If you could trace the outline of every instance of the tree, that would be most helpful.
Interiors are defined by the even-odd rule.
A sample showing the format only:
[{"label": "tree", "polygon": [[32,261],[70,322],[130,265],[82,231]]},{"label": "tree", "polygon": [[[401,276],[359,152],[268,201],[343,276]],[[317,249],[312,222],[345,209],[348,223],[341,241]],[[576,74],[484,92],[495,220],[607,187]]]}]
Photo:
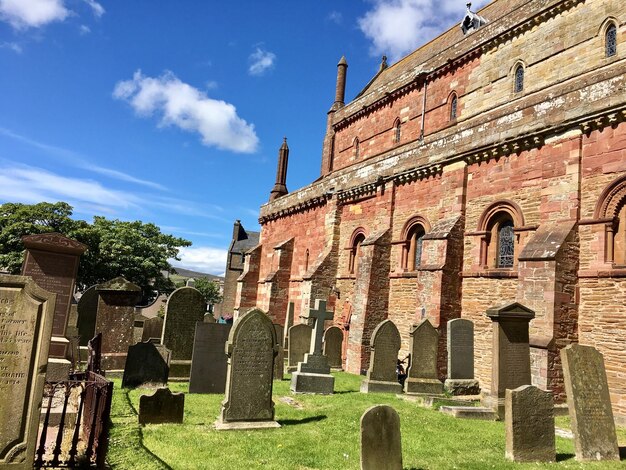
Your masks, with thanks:
[{"label": "tree", "polygon": [[25,235],[57,232],[88,245],[88,251],[81,256],[77,279],[78,286],[82,289],[121,276],[143,288],[145,299],[152,297],[155,291],[168,292],[174,289],[173,282],[162,273],[175,273],[167,259],[178,259],[179,247],[190,246],[190,241],[162,233],[156,225],[139,221],[130,222],[117,220],[109,220],[103,217],[95,216],[92,225],[85,221],[72,219],[72,206],[63,202],[56,203],[42,203],[31,205],[8,203],[0,205],[0,266],[14,274],[20,273],[24,252],[24,248],[20,238]]},{"label": "tree", "polygon": [[220,287],[218,283],[202,276],[201,278],[195,279],[195,287],[203,296],[208,304],[217,304],[222,302],[223,298],[220,292]]}]

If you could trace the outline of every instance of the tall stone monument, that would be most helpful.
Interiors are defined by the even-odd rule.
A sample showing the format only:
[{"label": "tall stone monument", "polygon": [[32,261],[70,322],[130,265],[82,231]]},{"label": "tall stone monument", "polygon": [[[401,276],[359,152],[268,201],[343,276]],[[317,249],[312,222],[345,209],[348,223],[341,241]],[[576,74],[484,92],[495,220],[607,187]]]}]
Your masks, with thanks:
[{"label": "tall stone monument", "polygon": [[437,352],[438,348],[439,334],[427,318],[412,328],[410,335],[410,341],[411,361],[407,373],[407,379],[405,383],[405,392],[408,394],[417,394],[438,395],[443,393],[443,383],[438,379],[437,362]]},{"label": "tall stone monument", "polygon": [[323,349],[323,354],[327,357],[330,367],[334,369],[342,369],[342,356],[343,334],[341,328],[334,326],[327,328],[324,334]]},{"label": "tall stone monument", "polygon": [[447,349],[448,355],[447,370],[448,376],[444,384],[447,391],[454,395],[476,395],[480,392],[479,383],[474,377],[474,326],[472,321],[464,319],[454,319],[447,322]]},{"label": "tall stone monument", "polygon": [[401,339],[399,331],[395,325],[391,320],[387,319],[377,325],[372,335],[370,342],[371,348],[370,363],[366,378],[361,385],[361,392],[366,393],[402,393],[402,387],[398,381],[396,370],[398,355],[401,345]]},{"label": "tall stone monument", "polygon": [[134,342],[134,328],[135,306],[141,298],[141,288],[121,277],[114,279],[98,285],[96,289],[99,295],[96,325],[96,334],[101,333],[102,337],[101,349],[102,353],[102,369],[107,370],[124,370],[128,349]]},{"label": "tall stone monument", "polygon": [[515,389],[523,385],[531,385],[529,333],[529,323],[535,316],[534,311],[516,302],[499,307],[494,307],[487,310],[486,314],[492,320],[493,342],[492,365],[492,379],[490,395],[486,395],[483,399],[485,406],[493,408],[497,412],[500,419],[504,419],[504,404],[506,389]]},{"label": "tall stone monument", "polygon": [[182,287],[172,292],[167,301],[161,343],[172,351],[172,358],[170,372],[170,378],[188,379],[190,373],[194,336],[197,322],[203,322],[206,309],[206,303],[201,293],[193,287]]},{"label": "tall stone monument", "polygon": [[603,355],[593,347],[576,344],[572,344],[564,348],[560,352],[563,368],[569,413],[573,432],[577,460],[583,461],[606,460],[620,460],[619,450]]},{"label": "tall stone monument", "polygon": [[402,470],[402,453],[400,423],[399,414],[389,405],[377,405],[367,409],[361,418],[361,457],[361,470]]},{"label": "tall stone monument", "polygon": [[326,357],[322,353],[322,342],[324,330],[324,321],[333,319],[333,312],[326,311],[326,301],[318,299],[315,302],[315,308],[308,311],[305,318],[312,319],[314,323],[309,352],[305,356],[304,361],[298,364],[297,371],[292,374],[291,391],[299,393],[332,394],[334,391],[334,378],[330,373],[330,368]]},{"label": "tall stone monument", "polygon": [[221,394],[225,392],[228,363],[228,359],[225,349],[228,340],[232,325],[201,322],[197,322],[193,346],[192,362],[190,374],[189,393]]},{"label": "tall stone monument", "polygon": [[313,330],[309,325],[303,324],[298,324],[289,328],[288,333],[288,360],[287,371],[291,373],[297,369],[298,363],[303,361],[305,355],[310,349],[312,332]]},{"label": "tall stone monument", "polygon": [[274,358],[277,354],[277,341],[274,326],[268,316],[259,309],[253,309],[238,318],[231,329],[226,349],[228,365],[225,399],[222,403],[221,415],[216,423],[216,430],[268,428],[281,427],[274,419],[274,403],[272,399]]},{"label": "tall stone monument", "polygon": [[78,331],[80,338],[80,346],[87,346],[88,341],[92,339],[95,335],[98,302],[99,296],[95,284],[83,292],[83,293],[78,302],[77,308],[78,310]]},{"label": "tall stone monument", "polygon": [[43,290],[29,277],[0,275],[0,468],[32,469],[36,446],[48,354],[55,310],[56,295]]},{"label": "tall stone monument", "polygon": [[122,388],[132,388],[147,385],[154,386],[163,386],[167,385],[169,373],[170,351],[161,345],[158,346],[149,342],[141,342],[129,347],[122,382]]},{"label": "tall stone monument", "polygon": [[67,380],[71,364],[68,360],[70,343],[66,333],[71,302],[74,291],[80,256],[86,250],[87,246],[57,233],[47,233],[21,237],[26,251],[21,275],[29,276],[42,288],[57,295],[52,331],[52,337],[49,350],[49,358],[47,377],[51,380]]}]

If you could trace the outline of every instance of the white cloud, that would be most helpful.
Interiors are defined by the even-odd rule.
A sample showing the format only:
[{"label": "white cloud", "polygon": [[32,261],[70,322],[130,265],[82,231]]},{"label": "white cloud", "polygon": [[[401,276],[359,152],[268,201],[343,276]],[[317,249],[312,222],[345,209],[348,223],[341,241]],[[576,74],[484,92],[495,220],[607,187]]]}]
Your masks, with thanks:
[{"label": "white cloud", "polygon": [[[395,61],[435,37],[456,22],[461,23],[465,10],[465,3],[457,0],[371,0],[374,7],[358,20],[359,27],[366,37],[372,41],[370,51],[372,55],[387,54],[391,60]],[[472,10],[474,11],[486,4],[488,0],[480,0],[473,2]]]},{"label": "white cloud", "polygon": [[251,75],[258,76],[262,75],[273,67],[276,60],[276,55],[269,51],[264,50],[258,46],[255,51],[249,56],[249,61],[250,65],[248,70]]},{"label": "white cloud", "polygon": [[179,253],[180,261],[173,260],[169,260],[172,265],[205,273],[220,275],[224,272],[226,264],[227,254],[227,250],[210,247],[194,246],[196,247],[181,247]]},{"label": "white cloud", "polygon": [[235,106],[220,100],[209,98],[206,93],[183,82],[170,72],[165,72],[162,76],[155,78],[144,76],[139,69],[130,80],[121,81],[116,84],[113,94],[114,98],[128,102],[139,116],[161,115],[161,126],[176,126],[183,130],[200,134],[204,145],[237,152],[251,153],[256,150],[259,141],[253,125],[248,123],[237,115]]},{"label": "white cloud", "polygon": [[63,21],[71,12],[65,7],[64,0],[0,0],[0,19],[9,23],[16,29],[26,29],[30,27],[40,27],[52,22],[59,21]]},{"label": "white cloud", "polygon": [[92,10],[94,15],[98,18],[99,18],[105,13],[105,9],[103,8],[101,4],[94,0],[84,0],[84,1]]},{"label": "white cloud", "polygon": [[0,48],[12,50],[14,52],[18,54],[20,54],[23,52],[23,48],[18,43],[12,42],[2,42],[4,43],[0,43]]},{"label": "white cloud", "polygon": [[343,21],[343,16],[341,12],[336,11],[331,11],[328,15],[327,17],[327,21],[340,25]]},{"label": "white cloud", "polygon": [[90,28],[86,25],[82,25],[79,27],[79,31],[81,35],[85,35],[91,33],[91,28]]}]

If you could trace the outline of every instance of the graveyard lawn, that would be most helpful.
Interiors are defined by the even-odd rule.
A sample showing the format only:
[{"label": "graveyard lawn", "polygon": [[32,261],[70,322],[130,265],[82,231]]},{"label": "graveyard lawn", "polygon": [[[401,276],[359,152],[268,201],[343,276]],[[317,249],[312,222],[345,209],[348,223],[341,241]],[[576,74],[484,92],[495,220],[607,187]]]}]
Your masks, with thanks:
[{"label": "graveyard lawn", "polygon": [[[359,394],[359,386],[364,377],[343,373],[334,373],[336,394],[329,396],[290,394],[288,375],[282,382],[274,382],[274,399],[276,406],[276,420],[283,426],[279,429],[248,431],[214,431],[213,424],[219,414],[223,395],[186,394],[184,423],[180,425],[170,424],[139,426],[137,414],[140,395],[153,392],[149,389],[123,390],[117,380],[113,399],[111,440],[107,460],[114,469],[285,469],[359,469],[359,420],[365,410],[376,404],[389,404],[398,411],[401,423],[404,469],[462,469],[583,468],[574,458],[573,440],[556,436],[557,464],[522,464],[505,461],[505,423],[456,419],[398,398],[392,394]],[[624,460],[618,462],[585,464],[584,468],[624,469]],[[169,383],[173,392],[188,392],[188,383]],[[626,429],[618,428],[619,446],[626,447]],[[569,428],[568,418],[557,418],[557,428]]]}]

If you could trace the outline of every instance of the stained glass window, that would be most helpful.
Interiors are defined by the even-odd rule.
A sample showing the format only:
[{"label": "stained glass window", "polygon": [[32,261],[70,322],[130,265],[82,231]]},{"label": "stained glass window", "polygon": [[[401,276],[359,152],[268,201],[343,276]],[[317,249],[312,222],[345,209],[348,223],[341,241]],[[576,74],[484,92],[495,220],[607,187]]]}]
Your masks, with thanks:
[{"label": "stained glass window", "polygon": [[450,108],[450,120],[453,120],[457,118],[457,110],[458,102],[457,97],[456,95],[452,95],[451,103]]},{"label": "stained glass window", "polygon": [[516,93],[523,91],[524,85],[524,69],[522,65],[520,65],[516,68],[515,73],[515,84],[514,89]]},{"label": "stained glass window", "polygon": [[421,264],[422,249],[424,232],[420,233],[418,232],[416,236],[415,244],[416,242],[415,250],[415,254],[414,265],[417,269]]},{"label": "stained glass window", "polygon": [[514,230],[512,221],[506,220],[501,223],[498,228],[498,250],[497,267],[504,268],[512,267],[514,263]]},{"label": "stained glass window", "polygon": [[617,54],[617,33],[616,26],[612,24],[607,28],[606,33],[605,39],[606,45],[606,57],[611,57]]},{"label": "stained glass window", "polygon": [[395,128],[395,142],[398,143],[400,142],[401,136],[401,123],[398,121]]},{"label": "stained glass window", "polygon": [[359,154],[360,150],[359,141],[358,139],[355,139],[354,145],[355,149],[355,158],[359,159]]}]

